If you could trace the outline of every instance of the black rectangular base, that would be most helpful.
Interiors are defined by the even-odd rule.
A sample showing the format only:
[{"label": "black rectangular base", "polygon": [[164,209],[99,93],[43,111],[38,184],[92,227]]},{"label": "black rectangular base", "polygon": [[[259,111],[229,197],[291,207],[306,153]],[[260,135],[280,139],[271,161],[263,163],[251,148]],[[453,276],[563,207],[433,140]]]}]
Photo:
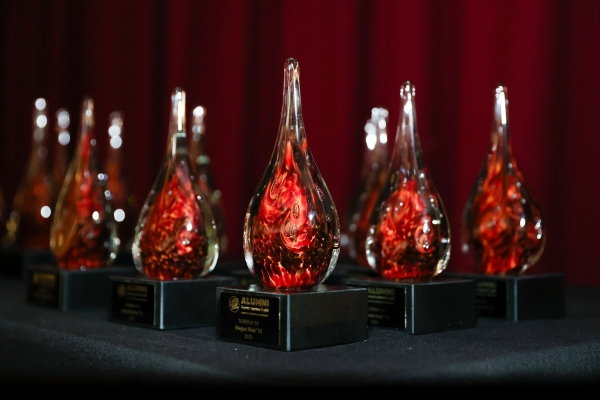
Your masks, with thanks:
[{"label": "black rectangular base", "polygon": [[349,286],[368,288],[368,321],[370,326],[401,329],[411,334],[420,334],[468,328],[474,327],[476,323],[475,296],[475,281],[467,279],[454,279],[436,278],[428,282],[414,283],[390,281],[380,278],[363,278],[359,279],[348,279],[345,283]]},{"label": "black rectangular base", "polygon": [[235,285],[237,282],[233,277],[209,276],[204,278],[175,281],[158,281],[140,277],[130,277],[114,276],[110,278],[110,303],[108,321],[134,325],[161,330],[195,327],[215,325],[216,316],[216,291],[218,287]]},{"label": "black rectangular base", "polygon": [[55,259],[52,253],[49,249],[42,250],[18,248],[0,248],[0,275],[15,277],[22,277],[25,266],[36,265],[55,265]]},{"label": "black rectangular base", "polygon": [[107,307],[109,303],[109,276],[114,275],[133,275],[137,272],[133,268],[115,267],[92,269],[84,271],[76,270],[62,270],[56,267],[40,266],[30,266],[25,269],[28,304],[57,308],[63,311],[72,311]]},{"label": "black rectangular base", "polygon": [[367,290],[362,288],[352,288],[336,286],[320,285],[311,290],[292,292],[282,292],[256,285],[244,286],[224,287],[217,289],[217,339],[285,351],[289,351],[358,342],[367,338]]},{"label": "black rectangular base", "polygon": [[491,276],[480,274],[467,274],[453,273],[449,276],[461,277],[476,280],[476,305],[478,316],[504,319],[516,322],[522,320],[564,318],[566,309],[565,302],[565,280],[563,274],[549,274],[514,276]]}]

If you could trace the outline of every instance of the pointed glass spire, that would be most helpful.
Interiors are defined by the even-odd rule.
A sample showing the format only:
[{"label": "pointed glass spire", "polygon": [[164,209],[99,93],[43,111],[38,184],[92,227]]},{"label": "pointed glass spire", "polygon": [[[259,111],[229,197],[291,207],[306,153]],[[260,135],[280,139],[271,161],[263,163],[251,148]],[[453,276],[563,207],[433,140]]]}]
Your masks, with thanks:
[{"label": "pointed glass spire", "polygon": [[284,69],[283,102],[279,132],[270,162],[249,204],[244,225],[244,253],[249,269],[256,279],[265,286],[281,289],[299,289],[313,287],[323,282],[335,268],[340,249],[340,233],[338,215],[330,194],[308,147],[301,109],[299,63],[291,57],[285,62]]},{"label": "pointed glass spire", "polygon": [[422,152],[418,134],[415,101],[415,87],[411,82],[405,82],[400,91],[401,107],[397,135],[386,184],[380,194],[370,220],[371,225],[366,246],[369,265],[385,278],[397,280],[426,280],[439,274],[446,268],[450,255],[450,230],[444,207],[427,169]]},{"label": "pointed glass spire", "polygon": [[176,88],[172,96],[172,110],[167,151],[160,171],[142,210],[137,224],[132,251],[137,269],[147,277],[161,281],[191,279],[206,275],[213,269],[217,262],[219,249],[214,219],[206,197],[194,179],[188,155],[186,139],[185,104],[186,96],[183,90]]},{"label": "pointed glass spire", "polygon": [[494,112],[491,133],[490,147],[464,210],[462,222],[462,250],[472,255],[478,272],[490,275],[517,275],[522,273],[538,260],[543,251],[546,238],[545,226],[542,222],[541,211],[534,198],[530,187],[519,168],[513,153],[510,139],[507,88],[501,85],[495,89]]}]

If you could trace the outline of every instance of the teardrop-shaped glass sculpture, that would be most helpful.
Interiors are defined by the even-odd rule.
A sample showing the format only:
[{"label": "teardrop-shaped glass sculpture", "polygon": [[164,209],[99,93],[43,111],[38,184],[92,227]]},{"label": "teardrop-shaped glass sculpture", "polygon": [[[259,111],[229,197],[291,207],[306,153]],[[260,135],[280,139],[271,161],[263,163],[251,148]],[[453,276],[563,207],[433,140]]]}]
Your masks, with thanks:
[{"label": "teardrop-shaped glass sculpture", "polygon": [[185,92],[177,87],[172,96],[172,112],[167,152],[159,173],[141,212],[136,229],[132,251],[136,267],[144,276],[162,281],[192,279],[208,274],[216,264],[219,252],[215,223],[208,202],[193,176],[187,149],[185,118]]},{"label": "teardrop-shaped glass sculpture", "polygon": [[389,163],[387,144],[387,123],[388,111],[384,108],[373,108],[371,116],[365,126],[365,152],[360,182],[352,199],[346,215],[342,240],[343,247],[346,247],[349,257],[362,265],[368,266],[365,245],[370,226],[369,221],[373,208],[386,181]]},{"label": "teardrop-shaped glass sculpture", "polygon": [[56,141],[54,144],[55,150],[55,156],[53,168],[53,175],[55,182],[57,188],[61,188],[67,172],[68,166],[67,146],[69,145],[71,137],[69,132],[70,120],[70,113],[65,109],[59,109],[56,113],[56,121],[55,125]]},{"label": "teardrop-shaped glass sculpture", "polygon": [[50,241],[50,230],[52,222],[52,214],[56,198],[56,188],[51,170],[48,165],[48,121],[47,104],[44,98],[39,98],[34,102],[33,113],[33,133],[32,148],[26,172],[20,183],[14,199],[12,209],[6,224],[6,232],[3,242],[7,245],[14,245],[27,248],[47,249]]},{"label": "teardrop-shaped glass sculpture", "polygon": [[118,236],[122,246],[128,249],[131,247],[138,215],[134,212],[135,200],[131,192],[130,183],[124,168],[123,161],[123,137],[124,117],[122,112],[118,111],[113,111],[109,117],[109,125],[108,132],[109,136],[107,161],[104,167],[104,171],[107,176],[106,186],[110,193],[113,210],[113,215],[117,225]]},{"label": "teardrop-shaped glass sculpture", "polygon": [[106,197],[97,162],[96,150],[94,104],[93,99],[85,97],[82,103],[77,147],[61,189],[57,203],[51,233],[50,247],[56,257],[59,268],[80,270],[100,268],[110,265],[115,258],[119,246],[119,242],[110,204]]},{"label": "teardrop-shaped glass sculpture", "polygon": [[409,82],[405,82],[400,90],[401,108],[396,140],[386,183],[378,199],[370,220],[371,225],[367,241],[367,257],[370,265],[384,278],[398,280],[426,280],[439,274],[446,268],[450,255],[450,232],[448,220],[441,200],[425,165],[418,134],[415,103],[415,87]]},{"label": "teardrop-shaped glass sculpture", "polygon": [[478,272],[490,275],[517,275],[522,273],[539,259],[544,248],[546,237],[545,227],[542,222],[541,211],[534,198],[530,187],[519,168],[513,153],[510,140],[507,89],[503,86],[498,86],[495,91],[494,116],[492,125],[490,149],[485,158],[478,177],[467,202],[462,218],[462,251],[472,253]]},{"label": "teardrop-shaped glass sculpture", "polygon": [[210,159],[206,151],[205,142],[205,128],[204,119],[206,115],[206,110],[203,106],[199,106],[193,109],[194,123],[192,129],[192,133],[189,145],[189,151],[190,159],[195,178],[201,189],[205,194],[211,208],[216,225],[219,244],[219,254],[222,255],[226,253],[227,249],[228,240],[225,228],[224,214],[221,202],[221,191],[217,189],[211,167]]},{"label": "teardrop-shaped glass sculpture", "polygon": [[246,262],[253,276],[266,287],[282,289],[295,289],[310,288],[323,282],[335,268],[340,249],[340,235],[338,215],[330,194],[318,170],[308,146],[303,121],[300,96],[299,65],[295,59],[291,58],[285,61],[284,72],[283,103],[279,132],[270,162],[250,202],[246,215],[244,229],[244,250]]}]

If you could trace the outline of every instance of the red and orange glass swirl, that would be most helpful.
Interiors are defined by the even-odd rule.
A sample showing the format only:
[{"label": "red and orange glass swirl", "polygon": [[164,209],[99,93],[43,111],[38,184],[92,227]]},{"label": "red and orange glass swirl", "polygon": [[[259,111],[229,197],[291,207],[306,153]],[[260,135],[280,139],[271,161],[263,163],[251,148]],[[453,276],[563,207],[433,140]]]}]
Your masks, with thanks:
[{"label": "red and orange glass swirl", "polygon": [[511,164],[515,174],[507,174],[502,160],[493,157],[479,188],[464,216],[467,229],[465,233],[466,241],[471,248],[476,260],[477,267],[480,272],[491,275],[519,274],[536,260],[544,247],[545,235],[539,210],[531,198],[531,190],[518,169],[515,158],[511,156]]},{"label": "red and orange glass swirl", "polygon": [[156,201],[145,211],[147,216],[142,226],[138,227],[139,243],[137,244],[143,272],[149,278],[163,281],[168,280],[193,279],[198,277],[202,274],[208,250],[208,241],[204,227],[205,223],[203,214],[197,198],[197,194],[193,189],[189,174],[182,168],[175,166],[173,175],[156,195]]},{"label": "red and orange glass swirl", "polygon": [[[78,170],[75,176],[69,177],[68,188],[62,199],[58,217],[62,223],[60,228],[62,232],[54,232],[57,238],[56,243],[60,242],[62,246],[57,245],[53,247],[59,268],[66,269],[92,269],[104,267],[111,261],[112,247],[104,245],[114,240],[114,233],[109,224],[105,209],[105,201],[96,173],[90,169]],[[84,140],[81,146],[80,161],[81,165],[89,165],[92,154],[90,140]]]},{"label": "red and orange glass swirl", "polygon": [[[328,227],[327,217],[319,204],[324,196],[323,191],[317,186],[314,193],[308,193],[302,185],[302,177],[294,160],[292,143],[288,142],[285,146],[284,162],[276,168],[266,187],[265,193],[260,201],[258,211],[252,222],[251,243],[255,278],[268,287],[283,288],[307,288],[319,283],[326,277],[330,265],[331,253],[334,246],[333,233]],[[317,209],[310,210],[309,202],[316,205]]]},{"label": "red and orange glass swirl", "polygon": [[387,199],[380,208],[379,222],[374,228],[370,250],[374,257],[375,269],[383,278],[395,280],[411,279],[418,280],[431,278],[437,273],[439,261],[447,257],[448,235],[447,227],[440,225],[440,219],[431,211],[431,204],[427,204],[422,194],[417,191],[417,186],[414,178],[410,178],[400,185]]}]

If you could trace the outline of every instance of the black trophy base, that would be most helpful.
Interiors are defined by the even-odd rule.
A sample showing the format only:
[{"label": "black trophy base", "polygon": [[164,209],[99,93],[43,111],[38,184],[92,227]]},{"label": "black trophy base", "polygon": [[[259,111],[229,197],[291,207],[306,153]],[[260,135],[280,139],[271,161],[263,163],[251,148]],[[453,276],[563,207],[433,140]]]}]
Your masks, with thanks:
[{"label": "black trophy base", "polygon": [[475,296],[475,281],[468,279],[459,279],[437,278],[427,282],[420,282],[416,283],[391,281],[380,278],[362,278],[358,279],[349,279],[345,282],[348,286],[361,287],[368,289],[368,326],[400,329],[412,334],[420,334],[470,328],[475,327],[476,321]]},{"label": "black trophy base", "polygon": [[196,327],[215,325],[216,317],[216,295],[218,287],[236,285],[236,278],[209,275],[203,278],[189,280],[169,281],[158,281],[140,277],[111,276],[110,281],[110,304],[108,317],[109,321],[162,330]]},{"label": "black trophy base", "polygon": [[0,248],[0,275],[19,278],[23,276],[23,271],[27,266],[36,265],[55,265],[55,257],[49,249],[39,250],[35,249],[15,248]]},{"label": "black trophy base", "polygon": [[314,289],[303,291],[278,291],[257,285],[222,287],[217,290],[217,338],[221,340],[284,351],[290,351],[343,344],[366,340],[367,336],[367,289],[324,285],[319,285]]},{"label": "black trophy base", "polygon": [[563,274],[549,274],[514,276],[491,276],[480,274],[470,274],[452,273],[451,276],[461,277],[476,280],[476,305],[478,316],[503,319],[515,322],[523,320],[564,318],[566,310],[565,299],[565,280]]},{"label": "black trophy base", "polygon": [[73,311],[102,308],[108,307],[109,301],[109,277],[116,274],[125,275],[132,275],[136,273],[135,269],[123,267],[112,267],[93,269],[83,271],[79,270],[63,270],[55,267],[43,266],[30,266],[25,269],[27,293],[27,300],[29,304],[54,308],[64,311]]}]

